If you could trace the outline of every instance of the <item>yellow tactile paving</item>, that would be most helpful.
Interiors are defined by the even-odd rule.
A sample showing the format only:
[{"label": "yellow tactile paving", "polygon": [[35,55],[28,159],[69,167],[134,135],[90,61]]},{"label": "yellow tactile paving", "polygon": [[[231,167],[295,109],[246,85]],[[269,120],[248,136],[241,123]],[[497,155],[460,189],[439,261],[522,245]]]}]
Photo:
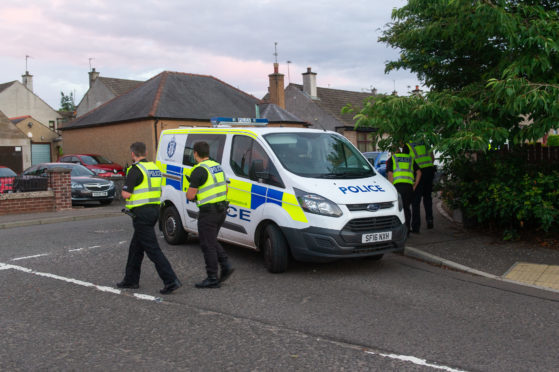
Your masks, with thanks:
[{"label": "yellow tactile paving", "polygon": [[545,287],[559,290],[559,266],[546,265],[540,264],[534,264],[518,262],[504,275],[505,279],[511,280],[523,283],[526,283],[542,287]]}]

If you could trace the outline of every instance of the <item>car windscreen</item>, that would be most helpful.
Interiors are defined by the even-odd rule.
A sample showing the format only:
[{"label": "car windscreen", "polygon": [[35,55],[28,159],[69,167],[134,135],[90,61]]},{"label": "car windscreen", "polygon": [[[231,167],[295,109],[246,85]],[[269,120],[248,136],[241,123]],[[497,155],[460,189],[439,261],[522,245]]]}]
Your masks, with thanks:
[{"label": "car windscreen", "polygon": [[83,166],[74,164],[66,163],[59,163],[61,164],[56,164],[56,166],[51,166],[51,168],[64,168],[71,169],[71,176],[77,177],[84,176],[92,176],[96,174]]},{"label": "car windscreen", "polygon": [[90,157],[94,159],[98,164],[112,164],[112,161],[109,160],[100,155],[91,155]]},{"label": "car windscreen", "polygon": [[289,133],[272,133],[263,136],[285,169],[299,176],[313,178],[330,178],[334,179],[353,178],[363,178],[375,175],[373,168],[358,150],[343,136],[329,132],[293,132]]},{"label": "car windscreen", "polygon": [[12,169],[6,168],[0,168],[0,177],[12,177],[16,176],[16,173],[11,170]]}]

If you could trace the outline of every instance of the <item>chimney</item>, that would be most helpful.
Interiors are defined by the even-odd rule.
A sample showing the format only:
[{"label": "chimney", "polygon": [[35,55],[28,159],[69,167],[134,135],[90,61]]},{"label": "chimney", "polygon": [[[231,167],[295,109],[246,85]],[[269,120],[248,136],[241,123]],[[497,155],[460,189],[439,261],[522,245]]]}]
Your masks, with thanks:
[{"label": "chimney", "polygon": [[89,88],[91,88],[95,81],[98,77],[99,76],[99,72],[96,72],[95,68],[92,68],[92,71],[89,72]]},{"label": "chimney", "polygon": [[270,102],[277,105],[285,110],[285,102],[284,79],[284,75],[279,73],[278,70],[279,66],[277,62],[274,65],[274,73],[269,75],[269,85],[268,89],[270,97]]},{"label": "chimney", "polygon": [[22,82],[24,86],[32,92],[33,92],[33,75],[30,75],[28,71],[26,71],[24,76],[23,74],[22,77]]},{"label": "chimney", "polygon": [[302,74],[303,76],[303,91],[307,94],[313,99],[317,99],[316,73],[311,71],[311,67],[307,67],[307,72]]}]

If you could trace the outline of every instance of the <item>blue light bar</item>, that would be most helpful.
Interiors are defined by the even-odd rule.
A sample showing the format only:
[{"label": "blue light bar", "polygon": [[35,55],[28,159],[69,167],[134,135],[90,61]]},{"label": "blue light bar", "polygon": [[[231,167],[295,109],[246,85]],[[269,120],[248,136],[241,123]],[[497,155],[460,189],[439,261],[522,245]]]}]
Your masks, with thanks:
[{"label": "blue light bar", "polygon": [[211,121],[213,125],[243,125],[248,126],[246,125],[257,126],[266,126],[268,123],[268,119],[254,118],[243,118],[221,117],[212,117]]}]

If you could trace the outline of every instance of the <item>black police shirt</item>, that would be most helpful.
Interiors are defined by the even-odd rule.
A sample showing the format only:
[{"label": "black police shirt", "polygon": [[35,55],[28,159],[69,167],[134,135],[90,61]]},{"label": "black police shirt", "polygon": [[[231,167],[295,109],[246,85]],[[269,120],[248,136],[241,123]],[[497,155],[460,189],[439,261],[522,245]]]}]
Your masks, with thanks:
[{"label": "black police shirt", "polygon": [[189,178],[190,185],[188,186],[191,188],[199,188],[206,183],[208,177],[208,173],[206,169],[202,167],[197,167],[191,174]]},{"label": "black police shirt", "polygon": [[[126,191],[132,193],[135,187],[139,185],[143,182],[143,174],[139,168],[138,168],[135,163],[130,169],[127,174],[125,182],[123,187],[122,188],[123,191]],[[148,160],[144,159],[143,159],[139,161],[142,162],[148,162]]]}]

